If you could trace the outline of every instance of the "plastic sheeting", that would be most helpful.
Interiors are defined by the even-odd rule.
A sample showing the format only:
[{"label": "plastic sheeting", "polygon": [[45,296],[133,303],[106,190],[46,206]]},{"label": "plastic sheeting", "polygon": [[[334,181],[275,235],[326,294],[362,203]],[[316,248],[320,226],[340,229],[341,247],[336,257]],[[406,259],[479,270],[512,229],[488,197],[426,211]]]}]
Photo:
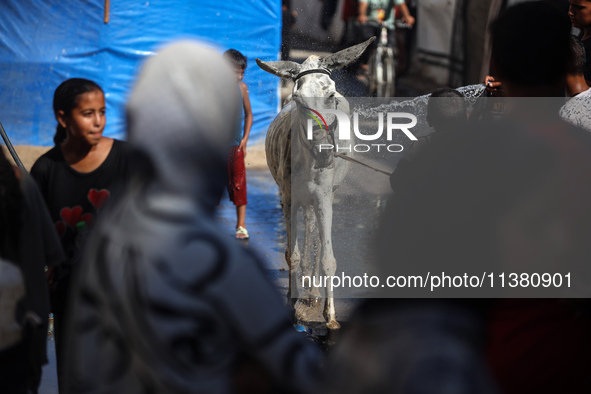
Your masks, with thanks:
[{"label": "plastic sheeting", "polygon": [[101,85],[105,92],[107,104],[107,124],[104,135],[122,139],[125,135],[125,104],[136,76],[144,60],[167,42],[183,38],[200,39],[218,48],[221,52],[230,48],[239,49],[249,60],[244,80],[249,89],[254,118],[251,140],[261,139],[278,110],[278,78],[261,70],[253,60],[258,57],[264,60],[278,60],[281,36],[281,4],[279,0],[232,0],[223,2],[210,0],[110,0],[109,22],[104,24],[105,0],[1,0],[0,7],[2,18],[0,25],[0,119],[13,144],[51,145],[56,126],[52,108],[53,91],[63,80],[73,77],[81,77],[93,80]]}]

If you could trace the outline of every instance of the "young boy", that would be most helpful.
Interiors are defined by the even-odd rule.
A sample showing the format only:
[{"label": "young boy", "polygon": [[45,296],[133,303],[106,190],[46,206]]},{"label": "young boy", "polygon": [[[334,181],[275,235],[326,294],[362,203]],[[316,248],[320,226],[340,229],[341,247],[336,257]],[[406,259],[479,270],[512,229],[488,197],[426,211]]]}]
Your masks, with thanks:
[{"label": "young boy", "polygon": [[224,53],[224,57],[229,61],[233,68],[238,84],[239,91],[241,95],[243,104],[244,114],[240,123],[241,127],[237,127],[232,143],[229,154],[228,163],[228,189],[230,200],[235,204],[237,217],[236,230],[236,239],[248,240],[249,236],[248,232],[245,227],[245,216],[247,200],[246,178],[245,167],[246,146],[253,121],[253,117],[249,98],[247,85],[242,81],[247,64],[247,59],[243,54],[234,49],[229,49]]}]

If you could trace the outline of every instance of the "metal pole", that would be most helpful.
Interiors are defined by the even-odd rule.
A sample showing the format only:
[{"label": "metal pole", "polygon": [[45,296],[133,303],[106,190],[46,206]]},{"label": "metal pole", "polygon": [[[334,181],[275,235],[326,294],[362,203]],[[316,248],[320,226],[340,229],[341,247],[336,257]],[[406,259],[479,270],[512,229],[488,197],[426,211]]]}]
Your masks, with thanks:
[{"label": "metal pole", "polygon": [[11,154],[16,164],[22,169],[26,171],[25,168],[17,154],[8,137],[1,123],[0,124],[0,134],[1,134],[6,146]]}]

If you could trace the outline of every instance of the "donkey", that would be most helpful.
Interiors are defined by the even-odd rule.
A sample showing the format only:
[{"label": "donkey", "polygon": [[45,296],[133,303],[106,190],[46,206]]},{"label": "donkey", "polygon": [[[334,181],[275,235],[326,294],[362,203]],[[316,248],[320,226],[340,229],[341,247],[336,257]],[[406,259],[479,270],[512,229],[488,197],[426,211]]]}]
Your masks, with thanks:
[{"label": "donkey", "polygon": [[[301,64],[289,61],[272,61],[266,62],[256,59],[257,64],[264,70],[277,76],[291,79],[295,82],[292,94],[292,101],[286,105],[271,124],[267,134],[265,147],[268,166],[280,190],[282,207],[287,230],[287,241],[286,259],[289,269],[288,297],[295,308],[297,320],[310,321],[311,308],[321,296],[318,289],[312,286],[308,295],[298,293],[294,285],[299,273],[304,277],[318,277],[321,267],[323,276],[330,278],[336,273],[336,264],[332,243],[332,210],[334,193],[348,172],[349,162],[344,160],[335,160],[333,149],[320,149],[320,146],[337,146],[341,140],[334,132],[337,122],[335,114],[326,114],[323,118],[315,109],[337,109],[349,114],[348,101],[336,91],[334,82],[330,77],[331,72],[358,59],[375,38],[373,37],[367,41],[323,58],[311,56]],[[336,319],[333,290],[329,279],[326,288],[323,314],[328,328],[333,330],[341,328]],[[297,231],[298,211],[302,207],[305,231],[302,254],[299,249]],[[315,262],[311,263],[312,238],[316,225],[319,234]],[[313,127],[312,138],[307,135],[308,123],[315,124],[311,119],[314,113],[320,116],[319,127]],[[353,139],[341,142],[354,145]]]}]

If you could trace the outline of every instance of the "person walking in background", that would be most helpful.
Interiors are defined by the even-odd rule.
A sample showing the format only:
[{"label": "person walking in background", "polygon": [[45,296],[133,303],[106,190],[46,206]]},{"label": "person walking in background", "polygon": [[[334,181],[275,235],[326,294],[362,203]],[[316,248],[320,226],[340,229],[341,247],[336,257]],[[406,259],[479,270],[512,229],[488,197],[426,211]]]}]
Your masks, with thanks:
[{"label": "person walking in background", "polygon": [[402,21],[411,26],[414,24],[415,19],[411,14],[404,0],[359,0],[358,20],[362,25],[368,22],[373,23],[382,23],[384,26],[393,31],[395,27],[394,22],[395,15],[394,10],[395,5],[399,6],[402,16]]},{"label": "person walking in background", "polygon": [[[395,15],[394,6],[399,6],[403,22],[410,26],[414,25],[415,19],[410,13],[408,8],[404,0],[359,0],[358,5],[358,13],[357,20],[359,23],[358,41],[363,42],[373,36],[379,37],[381,27],[387,28],[388,32],[388,45],[395,49],[396,45],[395,28]],[[360,59],[362,66],[366,64],[373,50],[367,50]],[[372,49],[377,46],[377,39],[372,45]]]},{"label": "person walking in background", "polygon": [[237,218],[236,227],[236,239],[249,240],[249,235],[245,225],[245,219],[247,199],[247,190],[245,165],[246,147],[253,121],[253,116],[251,108],[247,85],[243,82],[244,74],[247,64],[247,58],[241,53],[234,49],[229,49],[224,54],[225,59],[229,61],[234,71],[234,74],[238,83],[238,88],[242,101],[242,109],[239,125],[236,129],[231,145],[228,161],[228,191],[230,199],[235,205]]},{"label": "person walking in background", "polygon": [[73,271],[80,262],[85,235],[97,219],[98,215],[117,194],[117,189],[128,179],[129,165],[126,143],[102,136],[106,121],[104,91],[94,82],[86,79],[72,78],[62,83],[54,92],[53,107],[58,124],[54,140],[55,146],[36,161],[31,170],[31,174],[35,180],[46,204],[66,256],[66,262],[52,273],[54,288],[51,295],[51,305],[54,316],[54,326],[59,385],[63,383],[63,352],[64,342],[68,340],[64,335],[64,324],[68,317],[67,307],[70,297],[70,283]]},{"label": "person walking in background", "polygon": [[574,36],[570,36],[570,46],[571,52],[569,58],[569,70],[567,74],[566,85],[566,95],[571,98],[560,108],[560,117],[564,120],[574,125],[591,132],[591,89],[587,84],[584,77],[586,62],[585,50],[582,43]]},{"label": "person walking in background", "polygon": [[586,65],[584,75],[588,85],[591,85],[591,1],[587,0],[570,0],[570,5],[568,13],[573,27],[581,29],[580,39],[584,46],[586,54]]},{"label": "person walking in background", "polygon": [[292,35],[291,31],[296,23],[297,17],[297,12],[291,8],[291,0],[282,0],[282,24],[281,43],[281,47],[280,56],[281,60],[289,60],[292,39],[291,35]]}]

